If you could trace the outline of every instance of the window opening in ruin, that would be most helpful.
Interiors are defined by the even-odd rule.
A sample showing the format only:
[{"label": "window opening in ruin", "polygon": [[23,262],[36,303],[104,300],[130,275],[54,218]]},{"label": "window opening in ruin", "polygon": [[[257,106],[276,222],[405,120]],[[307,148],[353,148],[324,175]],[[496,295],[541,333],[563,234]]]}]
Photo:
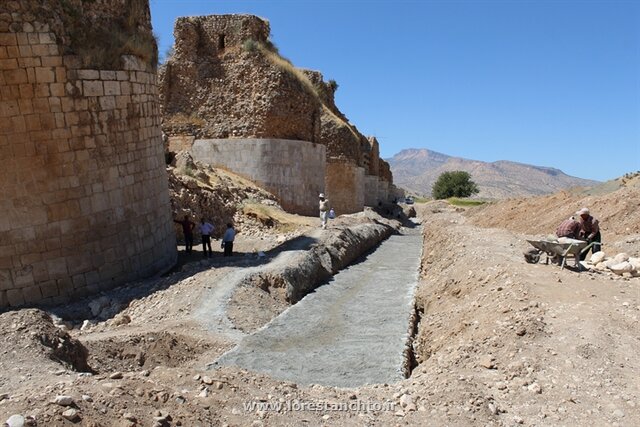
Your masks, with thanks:
[{"label": "window opening in ruin", "polygon": [[223,50],[225,47],[225,35],[221,34],[222,35],[218,35],[218,48],[219,50]]}]

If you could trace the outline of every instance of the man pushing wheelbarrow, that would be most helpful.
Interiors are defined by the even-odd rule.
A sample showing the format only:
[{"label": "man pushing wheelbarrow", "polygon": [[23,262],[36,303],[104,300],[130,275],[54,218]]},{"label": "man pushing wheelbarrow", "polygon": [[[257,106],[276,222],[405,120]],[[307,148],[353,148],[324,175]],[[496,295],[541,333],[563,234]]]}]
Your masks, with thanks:
[{"label": "man pushing wheelbarrow", "polygon": [[535,249],[525,252],[524,256],[527,262],[534,263],[538,262],[542,253],[547,253],[547,264],[551,256],[553,262],[560,264],[563,269],[568,257],[574,257],[576,268],[581,269],[579,262],[585,259],[589,250],[593,250],[594,253],[599,251],[601,239],[598,220],[591,216],[587,208],[583,208],[575,213],[580,218],[579,220],[572,216],[568,219],[563,221],[556,229],[556,234],[557,238],[550,238],[542,240],[527,240]]}]

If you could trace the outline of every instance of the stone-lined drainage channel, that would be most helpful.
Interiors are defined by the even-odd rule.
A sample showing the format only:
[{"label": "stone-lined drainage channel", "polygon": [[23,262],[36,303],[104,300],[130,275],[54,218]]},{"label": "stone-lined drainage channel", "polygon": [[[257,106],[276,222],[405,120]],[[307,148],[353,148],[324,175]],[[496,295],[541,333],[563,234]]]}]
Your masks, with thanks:
[{"label": "stone-lined drainage channel", "polygon": [[238,345],[209,366],[230,365],[268,374],[274,378],[304,384],[319,384],[342,387],[354,387],[366,384],[391,383],[403,379],[410,372],[412,353],[410,348],[417,315],[413,304],[422,248],[422,235],[420,227],[401,229],[400,233],[390,237],[365,258],[339,272],[325,285],[318,288],[253,334],[243,337]]}]

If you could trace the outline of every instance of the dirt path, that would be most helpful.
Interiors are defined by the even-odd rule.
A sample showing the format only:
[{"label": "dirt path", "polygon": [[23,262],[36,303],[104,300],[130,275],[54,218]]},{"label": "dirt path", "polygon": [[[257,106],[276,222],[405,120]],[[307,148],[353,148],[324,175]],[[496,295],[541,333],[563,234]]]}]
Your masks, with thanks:
[{"label": "dirt path", "polygon": [[320,384],[344,387],[352,387],[366,384],[394,382],[403,378],[404,349],[408,338],[409,319],[413,308],[413,296],[416,284],[422,244],[421,228],[402,228],[401,234],[392,236],[364,259],[337,274],[327,285],[321,287],[287,310],[262,329],[244,339],[235,349],[221,357],[215,365],[231,365],[266,373],[275,378],[303,384]]},{"label": "dirt path", "polygon": [[197,306],[193,313],[194,320],[202,324],[206,330],[221,334],[235,342],[240,341],[246,334],[239,330],[233,322],[228,317],[229,302],[234,292],[241,283],[251,276],[259,273],[277,268],[290,263],[304,252],[322,236],[322,229],[309,230],[305,235],[298,238],[270,254],[270,258],[262,265],[231,270],[226,276],[218,277],[211,281],[202,280],[205,289],[199,297]]}]

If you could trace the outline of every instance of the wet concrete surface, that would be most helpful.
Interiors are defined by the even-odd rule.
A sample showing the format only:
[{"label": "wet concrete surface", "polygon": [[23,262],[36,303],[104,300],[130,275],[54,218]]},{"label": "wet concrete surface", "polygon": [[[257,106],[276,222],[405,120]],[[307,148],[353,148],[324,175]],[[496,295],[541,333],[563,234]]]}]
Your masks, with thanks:
[{"label": "wet concrete surface", "polygon": [[231,365],[268,374],[275,378],[303,384],[319,384],[342,387],[353,387],[367,384],[395,382],[403,378],[404,349],[408,339],[409,323],[418,276],[422,243],[421,228],[404,228],[379,245],[377,249],[364,258],[338,273],[325,285],[318,288],[255,333],[243,337],[238,345],[209,366]]}]

